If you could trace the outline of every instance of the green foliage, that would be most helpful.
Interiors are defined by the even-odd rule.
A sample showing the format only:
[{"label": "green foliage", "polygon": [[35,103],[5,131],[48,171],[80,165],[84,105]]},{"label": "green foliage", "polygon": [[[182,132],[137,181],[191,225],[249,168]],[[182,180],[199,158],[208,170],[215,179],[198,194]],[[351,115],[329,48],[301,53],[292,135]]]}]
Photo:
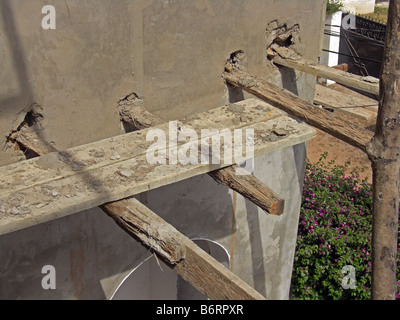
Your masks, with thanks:
[{"label": "green foliage", "polygon": [[329,14],[333,14],[343,9],[343,3],[339,0],[328,0],[327,4],[326,13]]},{"label": "green foliage", "polygon": [[[360,169],[356,169],[346,176],[346,171],[351,163],[347,163],[343,166],[337,165],[332,161],[325,165],[327,154],[324,154],[316,164],[307,163],[306,175],[300,217],[296,250],[294,262],[291,293],[293,299],[328,300],[340,300],[355,299],[359,300],[370,299],[371,273],[372,197],[372,187],[367,180],[361,180],[358,174]],[[343,266],[351,266],[355,268],[356,274],[356,289],[342,289],[342,278],[348,274],[342,272]],[[398,294],[396,298],[400,298],[400,275],[398,273]],[[400,266],[400,253],[398,259],[398,269]]]}]

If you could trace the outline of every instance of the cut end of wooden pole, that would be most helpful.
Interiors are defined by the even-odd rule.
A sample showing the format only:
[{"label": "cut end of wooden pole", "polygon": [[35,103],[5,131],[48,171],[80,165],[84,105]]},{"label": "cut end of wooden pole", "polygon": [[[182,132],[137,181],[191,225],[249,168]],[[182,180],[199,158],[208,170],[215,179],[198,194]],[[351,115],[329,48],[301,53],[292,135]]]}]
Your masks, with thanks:
[{"label": "cut end of wooden pole", "polygon": [[213,179],[237,192],[247,199],[249,200],[268,213],[274,215],[282,215],[284,211],[284,207],[285,201],[269,187],[251,174],[238,174],[238,171],[241,171],[241,167],[237,165],[234,165],[223,169],[211,172],[209,174]]}]

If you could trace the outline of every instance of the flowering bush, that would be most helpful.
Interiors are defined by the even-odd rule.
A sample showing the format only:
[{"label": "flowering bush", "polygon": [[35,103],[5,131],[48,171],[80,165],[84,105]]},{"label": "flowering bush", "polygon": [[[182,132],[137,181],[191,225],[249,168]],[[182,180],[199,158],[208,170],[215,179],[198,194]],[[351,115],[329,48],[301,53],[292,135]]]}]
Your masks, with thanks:
[{"label": "flowering bush", "polygon": [[[338,299],[370,299],[371,273],[372,196],[372,187],[367,180],[361,180],[358,174],[359,168],[346,175],[349,163],[342,166],[337,165],[332,161],[325,165],[326,154],[315,164],[307,163],[306,174],[297,240],[297,247],[294,262],[291,293],[293,299]],[[342,285],[343,278],[349,274],[341,272],[345,266],[350,266],[355,269],[355,287],[345,290]],[[398,273],[398,293],[396,298],[400,299],[400,276]],[[398,270],[400,267],[400,251],[397,260]]]}]

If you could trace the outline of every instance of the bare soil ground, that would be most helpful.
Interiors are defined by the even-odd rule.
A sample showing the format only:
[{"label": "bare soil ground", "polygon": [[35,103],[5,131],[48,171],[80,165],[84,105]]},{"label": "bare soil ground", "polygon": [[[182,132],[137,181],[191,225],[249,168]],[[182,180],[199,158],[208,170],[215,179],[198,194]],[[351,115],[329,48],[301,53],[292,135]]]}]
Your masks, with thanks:
[{"label": "bare soil ground", "polygon": [[367,178],[370,183],[372,183],[372,174],[371,165],[367,155],[359,149],[353,147],[348,144],[317,129],[317,136],[309,142],[308,158],[312,164],[318,161],[323,153],[328,152],[327,162],[333,160],[338,164],[342,165],[349,161],[351,162],[349,169],[350,170],[357,167],[367,169],[363,172],[360,171],[360,176],[362,179]]},{"label": "bare soil ground", "polygon": [[[313,163],[317,162],[323,153],[328,152],[327,162],[333,160],[338,164],[343,165],[347,162],[350,162],[349,171],[357,167],[366,169],[363,173],[360,169],[360,176],[362,179],[367,178],[370,183],[372,183],[372,172],[370,160],[366,154],[360,150],[342,141],[327,134],[320,130],[316,129],[318,136],[309,142],[308,159]],[[368,129],[374,131],[374,127],[357,119],[342,114],[340,115],[343,119]],[[359,94],[352,91],[337,84],[333,84],[331,88],[343,93],[354,93],[354,95],[359,96]]]}]

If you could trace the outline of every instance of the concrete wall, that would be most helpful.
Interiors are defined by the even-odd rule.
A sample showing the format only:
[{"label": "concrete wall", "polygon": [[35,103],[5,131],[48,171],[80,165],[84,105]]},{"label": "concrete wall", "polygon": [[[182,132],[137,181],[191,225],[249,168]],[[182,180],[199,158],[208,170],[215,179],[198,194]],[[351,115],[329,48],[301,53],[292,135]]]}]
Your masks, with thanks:
[{"label": "concrete wall", "polygon": [[[216,107],[236,99],[220,79],[224,64],[232,52],[242,49],[246,54],[245,66],[251,72],[289,89],[308,100],[312,100],[315,78],[283,68],[279,70],[266,64],[265,27],[276,19],[289,25],[300,24],[300,36],[296,49],[308,59],[316,60],[319,54],[319,38],[324,9],[320,0],[220,0],[216,1],[200,0],[118,0],[51,0],[46,2],[56,7],[56,30],[44,30],[41,26],[43,2],[38,0],[1,0],[0,5],[0,60],[2,64],[0,79],[0,166],[22,159],[23,155],[6,142],[5,137],[20,123],[29,107],[35,102],[43,107],[41,138],[59,150],[120,134],[121,126],[116,108],[118,100],[133,92],[141,96],[147,109],[168,120]],[[197,177],[181,183],[156,190],[140,197],[152,209],[188,236],[211,239],[230,249],[233,243],[233,271],[270,298],[287,299],[288,294],[305,160],[305,145],[299,145],[256,159],[256,175],[289,200],[283,217],[269,216],[238,196],[232,230],[232,193],[205,176]],[[126,235],[101,211],[94,209],[0,237],[0,299],[30,298],[45,299],[108,299],[125,276],[148,256],[148,252]],[[57,290],[43,290],[41,286],[41,267],[48,264],[55,266],[57,271]]]},{"label": "concrete wall", "polygon": [[[140,0],[90,0],[46,1],[56,7],[56,30],[43,30],[41,26],[43,2],[38,0],[3,0],[0,4],[1,19],[0,26],[0,57],[3,68],[0,74],[0,143],[4,146],[4,139],[33,102],[42,106],[44,110],[43,139],[61,149],[94,141],[120,133],[119,117],[115,108],[118,100],[134,91],[144,98],[146,108],[168,120],[216,107],[226,102],[228,93],[220,77],[225,62],[233,51],[242,50],[246,52],[247,59],[246,64],[250,72],[268,77],[279,84],[282,75],[265,68],[265,29],[270,21],[277,19],[290,25],[299,24],[301,40],[297,48],[306,57],[314,60],[319,56],[318,45],[322,10],[318,0],[297,1],[255,0],[222,0],[218,1],[196,0],[150,1]],[[310,99],[310,80],[304,81],[302,74],[296,74],[299,94]],[[0,164],[12,162],[11,155],[12,149],[1,156]],[[293,77],[288,76],[284,80],[289,83]]]},{"label": "concrete wall", "polygon": [[376,0],[342,0],[342,1],[344,5],[344,10],[348,12],[360,14],[364,14],[374,12],[375,4]]}]

